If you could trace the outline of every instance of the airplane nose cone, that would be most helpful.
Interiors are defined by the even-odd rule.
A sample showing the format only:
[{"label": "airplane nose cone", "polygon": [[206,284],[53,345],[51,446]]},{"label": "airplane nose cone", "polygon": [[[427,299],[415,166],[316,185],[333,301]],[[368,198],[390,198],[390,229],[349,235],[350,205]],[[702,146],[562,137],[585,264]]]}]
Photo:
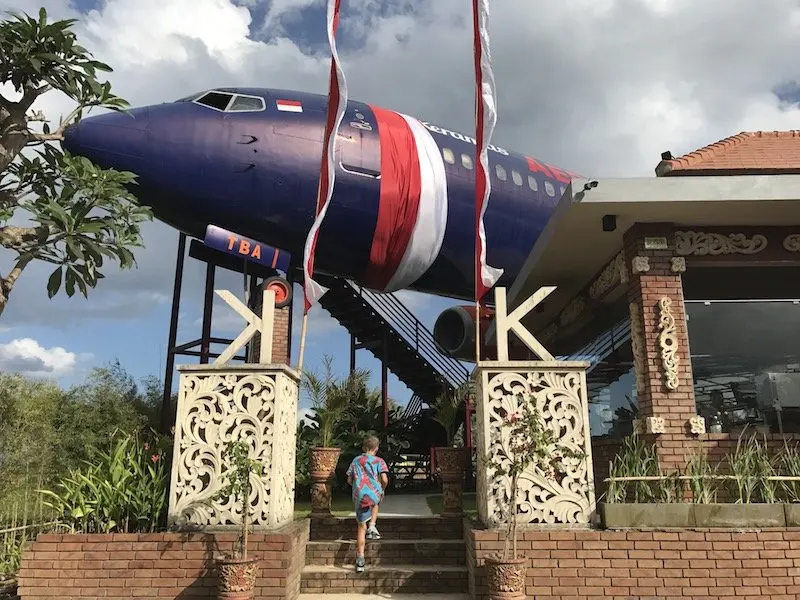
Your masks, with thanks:
[{"label": "airplane nose cone", "polygon": [[114,112],[86,118],[66,128],[62,145],[65,150],[73,154],[85,157],[101,167],[137,172],[146,150],[146,135],[149,122],[149,108],[144,108],[122,113]]}]

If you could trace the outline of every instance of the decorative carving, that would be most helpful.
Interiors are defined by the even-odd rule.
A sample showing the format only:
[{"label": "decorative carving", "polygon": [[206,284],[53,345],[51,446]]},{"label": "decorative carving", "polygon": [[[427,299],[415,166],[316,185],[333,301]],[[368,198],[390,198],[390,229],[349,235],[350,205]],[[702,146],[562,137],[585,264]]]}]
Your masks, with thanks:
[{"label": "decorative carving", "polygon": [[685,257],[671,257],[671,271],[675,273],[682,273],[686,271],[686,261]]},{"label": "decorative carving", "polygon": [[679,358],[677,352],[677,338],[676,323],[671,311],[671,299],[668,297],[664,297],[659,300],[659,308],[660,312],[659,321],[659,328],[661,332],[659,335],[659,344],[661,351],[661,356],[665,379],[664,386],[669,391],[675,391],[679,388],[678,369]]},{"label": "decorative carving", "polygon": [[437,447],[434,449],[437,467],[441,472],[443,478],[463,477],[466,467],[466,452],[464,447]]},{"label": "decorative carving", "polygon": [[506,521],[511,489],[511,477],[496,475],[494,465],[509,453],[509,429],[503,426],[504,416],[518,411],[520,398],[531,397],[546,424],[564,445],[584,453],[583,459],[567,459],[565,475],[557,479],[530,466],[519,478],[519,494],[516,509],[518,523],[588,523],[594,508],[594,498],[585,375],[585,363],[543,367],[540,362],[516,363],[513,368],[507,363],[486,363],[479,367],[481,400],[478,404],[478,442],[482,458],[479,462],[478,502],[480,518],[490,527]]},{"label": "decorative carving", "polygon": [[309,475],[312,481],[311,492],[311,514],[318,516],[331,514],[332,484],[335,475],[335,471],[341,451],[339,448],[311,447],[309,451]]},{"label": "decorative carving", "polygon": [[254,525],[265,527],[274,527],[292,521],[294,509],[296,416],[298,389],[296,374],[288,368],[256,365],[237,366],[190,365],[178,367],[181,371],[174,444],[174,452],[169,509],[170,523],[180,526],[234,526],[242,523],[241,505],[231,498],[225,502],[212,499],[225,483],[223,475],[229,468],[228,460],[222,458],[224,446],[229,440],[244,439],[250,443],[250,457],[265,464],[265,475],[251,475],[252,488],[249,500]]},{"label": "decorative carving", "polygon": [[442,481],[442,516],[459,516],[463,515],[463,487],[461,482],[446,481]]},{"label": "decorative carving", "polygon": [[634,418],[632,421],[632,429],[634,434],[641,435],[645,434],[645,428],[642,419]]},{"label": "decorative carving", "polygon": [[629,303],[629,310],[631,321],[631,340],[632,352],[634,360],[635,378],[637,395],[644,393],[646,374],[646,358],[643,328],[640,308],[637,303]]},{"label": "decorative carving", "polygon": [[575,298],[565,307],[560,316],[560,322],[561,326],[565,326],[574,322],[582,312],[586,304],[584,298],[579,296]]},{"label": "decorative carving", "polygon": [[800,253],[800,234],[791,234],[786,237],[783,242],[783,248],[789,252]]},{"label": "decorative carving", "polygon": [[487,557],[485,562],[486,566],[489,595],[492,600],[498,599],[509,600],[523,600],[527,597],[525,593],[526,582],[525,575],[527,559],[522,559],[502,561],[495,557]]},{"label": "decorative carving", "polygon": [[736,254],[752,255],[762,251],[767,247],[768,241],[764,235],[756,234],[749,238],[744,233],[731,233],[727,235],[719,233],[711,233],[692,231],[675,231],[675,249],[677,254],[684,256],[692,255],[697,256],[712,256]]},{"label": "decorative carving", "polygon": [[649,257],[645,256],[637,256],[632,259],[632,271],[634,274],[638,274],[650,271]]},{"label": "decorative carving", "polygon": [[650,416],[645,418],[645,426],[647,434],[665,434],[665,419],[662,417]]},{"label": "decorative carving", "polygon": [[612,289],[618,284],[625,283],[622,276],[626,276],[624,256],[621,251],[610,263],[608,263],[591,285],[588,291],[589,297],[594,300],[600,298]]},{"label": "decorative carving", "polygon": [[706,432],[706,425],[705,418],[701,416],[697,415],[689,419],[690,432],[694,435],[704,435]]}]

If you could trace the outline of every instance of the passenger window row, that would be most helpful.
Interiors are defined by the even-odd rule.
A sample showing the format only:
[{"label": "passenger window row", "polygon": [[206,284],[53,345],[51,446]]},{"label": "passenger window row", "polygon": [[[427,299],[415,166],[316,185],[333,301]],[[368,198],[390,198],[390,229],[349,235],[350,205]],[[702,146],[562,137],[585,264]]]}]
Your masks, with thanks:
[{"label": "passenger window row", "polygon": [[[498,180],[507,182],[508,176],[506,169],[498,163],[495,168],[495,174]],[[448,148],[443,148],[442,151],[444,161],[449,164],[455,164],[456,160],[454,152]],[[465,154],[461,154],[460,158],[462,166],[469,170],[473,169],[474,163],[472,156]],[[514,184],[521,187],[523,184],[523,175],[515,170],[511,170],[511,178]],[[527,177],[527,184],[531,191],[538,191],[538,180],[530,173]],[[548,196],[553,197],[557,194],[552,182],[545,181],[543,185]],[[566,187],[560,186],[559,193],[563,195]]]}]

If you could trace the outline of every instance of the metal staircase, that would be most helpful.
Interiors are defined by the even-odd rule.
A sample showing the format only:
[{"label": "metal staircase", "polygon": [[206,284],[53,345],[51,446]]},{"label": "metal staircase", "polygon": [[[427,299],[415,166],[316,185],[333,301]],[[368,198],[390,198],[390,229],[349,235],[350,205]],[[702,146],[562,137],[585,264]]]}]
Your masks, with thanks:
[{"label": "metal staircase", "polygon": [[329,289],[320,300],[321,306],[325,309],[354,336],[361,348],[367,349],[406,385],[412,390],[416,399],[412,398],[414,414],[419,411],[423,402],[429,404],[441,393],[451,393],[469,378],[469,370],[456,359],[444,355],[437,349],[432,334],[394,294],[375,293],[342,279],[331,278],[321,282]]},{"label": "metal staircase", "polygon": [[631,325],[630,318],[626,317],[597,337],[575,353],[564,360],[573,361],[586,361],[591,364],[587,370],[587,375],[592,374],[589,385],[590,391],[594,388],[608,385],[629,371],[633,364],[630,348],[618,351],[631,339]]}]

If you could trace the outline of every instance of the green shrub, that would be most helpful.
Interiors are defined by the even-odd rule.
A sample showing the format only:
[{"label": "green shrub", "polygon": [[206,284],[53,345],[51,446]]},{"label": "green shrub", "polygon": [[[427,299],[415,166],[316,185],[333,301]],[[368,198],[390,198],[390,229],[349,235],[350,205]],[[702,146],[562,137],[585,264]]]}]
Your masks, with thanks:
[{"label": "green shrub", "polygon": [[133,532],[153,532],[164,525],[168,503],[167,495],[170,467],[168,458],[169,441],[154,434],[144,436],[117,433],[112,437],[108,450],[96,450],[83,469],[71,469],[69,475],[62,479],[56,490],[41,490],[45,497],[45,503],[53,509],[64,524],[71,526],[73,530],[86,533]]}]

